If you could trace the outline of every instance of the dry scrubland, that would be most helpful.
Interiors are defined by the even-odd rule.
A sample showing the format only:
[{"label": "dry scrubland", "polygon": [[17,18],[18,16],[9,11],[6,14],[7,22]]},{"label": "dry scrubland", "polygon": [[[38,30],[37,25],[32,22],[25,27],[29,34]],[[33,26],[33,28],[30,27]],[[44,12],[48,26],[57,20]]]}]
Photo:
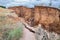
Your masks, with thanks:
[{"label": "dry scrubland", "polygon": [[[0,40],[20,40],[21,37],[22,37],[22,40],[60,40],[60,10],[56,8],[52,8],[52,7],[43,7],[42,5],[41,7],[38,6],[37,7],[33,8],[30,9],[30,8],[26,8],[26,7],[13,7],[8,9],[0,8]],[[27,29],[25,28],[23,29],[24,25],[20,22],[22,17],[28,25],[28,24],[30,27],[33,27],[33,29],[35,29],[36,33],[34,34]],[[41,26],[38,26],[39,24],[41,24]],[[37,33],[40,33],[40,35],[38,35]],[[16,14],[18,14],[16,15]],[[17,15],[19,15],[17,16]],[[24,21],[22,20],[22,21]],[[11,9],[12,9],[12,10]],[[19,17],[18,16],[19,16]],[[26,25],[27,26],[27,25]],[[23,34],[24,34],[24,35]],[[22,36],[23,35],[23,36]]]},{"label": "dry scrubland", "polygon": [[22,24],[19,20],[18,16],[13,12],[13,10],[6,9],[2,8],[0,8],[0,40],[19,40],[21,38],[22,34],[22,29],[23,25]]}]

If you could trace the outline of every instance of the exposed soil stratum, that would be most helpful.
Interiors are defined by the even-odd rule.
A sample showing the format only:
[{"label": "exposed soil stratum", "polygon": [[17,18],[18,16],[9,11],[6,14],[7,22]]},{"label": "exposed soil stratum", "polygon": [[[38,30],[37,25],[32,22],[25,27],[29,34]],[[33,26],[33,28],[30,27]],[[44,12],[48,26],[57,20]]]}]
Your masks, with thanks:
[{"label": "exposed soil stratum", "polygon": [[58,34],[60,34],[60,9],[55,8],[51,7],[41,6],[36,6],[33,8],[29,8],[20,6],[18,7],[11,7],[8,9],[13,9],[19,17],[20,17],[24,18],[25,22],[31,26],[32,27],[34,27],[38,25],[39,24],[43,25],[42,26],[42,28],[43,28],[50,32],[54,32]]}]

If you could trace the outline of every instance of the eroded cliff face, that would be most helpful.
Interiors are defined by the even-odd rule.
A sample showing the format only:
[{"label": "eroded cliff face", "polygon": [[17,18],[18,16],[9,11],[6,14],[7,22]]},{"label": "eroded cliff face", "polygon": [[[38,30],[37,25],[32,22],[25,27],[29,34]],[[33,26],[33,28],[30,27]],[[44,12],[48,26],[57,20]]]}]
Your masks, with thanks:
[{"label": "eroded cliff face", "polygon": [[[29,36],[28,34],[30,31],[28,32],[28,31],[27,32],[25,31],[27,34],[25,36],[27,38],[26,40],[28,40],[28,38],[32,37],[33,38],[32,36],[35,36],[35,40],[60,40],[60,9],[57,9],[58,8],[46,7],[46,6],[37,6],[35,8],[26,8],[26,7],[19,6],[19,7],[11,7],[11,8],[8,8],[14,10],[19,17],[23,18],[25,21],[30,27],[33,27],[33,29],[35,29],[35,31],[36,33],[35,34],[31,33],[30,35],[32,35],[32,36],[28,37]],[[38,26],[39,24],[41,24],[41,26]],[[32,40],[32,39],[29,39],[29,40]],[[27,33],[28,32],[28,33]],[[32,34],[33,34],[33,35]],[[27,37],[26,36],[27,36]]]},{"label": "eroded cliff face", "polygon": [[43,27],[44,29],[49,31],[50,32],[54,32],[58,34],[60,34],[60,10],[56,8],[49,7],[43,6],[37,6],[34,8],[28,8],[20,6],[18,7],[14,7],[8,8],[14,10],[19,17],[24,18],[25,22],[32,27],[36,27],[39,23],[40,24],[42,25],[42,29]]}]

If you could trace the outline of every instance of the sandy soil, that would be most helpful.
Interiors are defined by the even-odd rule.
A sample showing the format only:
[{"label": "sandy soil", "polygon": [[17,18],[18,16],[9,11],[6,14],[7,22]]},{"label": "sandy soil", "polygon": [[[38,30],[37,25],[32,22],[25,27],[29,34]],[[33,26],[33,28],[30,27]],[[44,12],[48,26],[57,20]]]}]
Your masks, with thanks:
[{"label": "sandy soil", "polygon": [[35,38],[35,34],[29,31],[28,29],[24,28],[23,33],[23,37],[19,40],[37,40]]}]

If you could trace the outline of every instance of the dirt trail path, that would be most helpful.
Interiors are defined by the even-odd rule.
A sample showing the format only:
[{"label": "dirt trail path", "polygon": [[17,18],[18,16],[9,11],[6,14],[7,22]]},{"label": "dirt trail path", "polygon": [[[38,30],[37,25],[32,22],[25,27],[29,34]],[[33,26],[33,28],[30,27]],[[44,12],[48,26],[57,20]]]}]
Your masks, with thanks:
[{"label": "dirt trail path", "polygon": [[25,27],[23,33],[23,38],[20,40],[36,40],[34,34],[27,29]]}]

